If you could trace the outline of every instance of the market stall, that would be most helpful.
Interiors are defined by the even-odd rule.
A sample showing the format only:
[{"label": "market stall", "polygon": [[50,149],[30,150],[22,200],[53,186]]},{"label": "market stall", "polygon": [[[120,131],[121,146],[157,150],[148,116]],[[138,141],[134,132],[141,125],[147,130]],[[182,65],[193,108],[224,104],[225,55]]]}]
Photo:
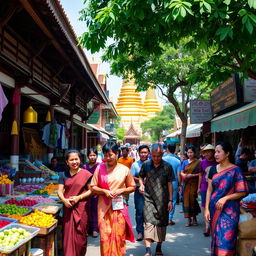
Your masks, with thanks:
[{"label": "market stall", "polygon": [[239,224],[238,228],[239,230],[238,234],[237,255],[240,256],[253,256],[255,252],[256,244],[256,193],[254,193],[250,194],[241,200],[241,212]]},{"label": "market stall", "polygon": [[[23,177],[19,176],[18,180],[11,173],[2,175],[0,175],[0,191],[1,195],[0,200],[0,255],[29,255],[30,248],[41,248],[43,251],[45,256],[51,256],[58,255],[57,236],[58,217],[62,207],[58,202],[57,192],[58,184],[56,184],[56,174],[40,163],[35,161],[34,163],[27,162],[25,167],[31,170],[31,174],[37,172],[38,177],[34,177],[30,175]],[[18,236],[17,243],[8,242],[11,240],[17,241],[11,237]],[[13,182],[11,179],[16,180],[15,187]],[[21,228],[25,229],[22,231],[19,229]],[[14,234],[11,233],[13,229]]]}]

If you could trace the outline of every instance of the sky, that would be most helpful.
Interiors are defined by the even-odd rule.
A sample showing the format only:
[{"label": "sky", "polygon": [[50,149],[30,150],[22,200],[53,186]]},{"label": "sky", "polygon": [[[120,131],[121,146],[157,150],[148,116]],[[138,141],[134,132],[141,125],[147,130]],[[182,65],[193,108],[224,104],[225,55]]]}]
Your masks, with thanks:
[{"label": "sky", "polygon": [[[79,21],[79,11],[84,8],[83,1],[84,0],[60,0],[62,6],[77,36],[79,36],[84,32],[86,31],[86,26],[85,22]],[[117,102],[118,96],[121,88],[122,82],[122,78],[116,76],[110,75],[110,65],[107,63],[102,63],[100,71],[104,74],[108,74],[107,83],[107,85],[109,92],[110,99],[115,103]],[[89,62],[92,62],[92,58],[93,56],[95,61],[101,60],[100,59],[101,53],[99,53],[92,55],[89,50],[88,52],[85,48],[85,51],[87,58]],[[159,92],[157,92],[157,96],[160,104],[164,101],[163,97],[162,96],[161,97]],[[144,99],[145,92],[144,94],[144,92],[141,93],[142,99]]]}]

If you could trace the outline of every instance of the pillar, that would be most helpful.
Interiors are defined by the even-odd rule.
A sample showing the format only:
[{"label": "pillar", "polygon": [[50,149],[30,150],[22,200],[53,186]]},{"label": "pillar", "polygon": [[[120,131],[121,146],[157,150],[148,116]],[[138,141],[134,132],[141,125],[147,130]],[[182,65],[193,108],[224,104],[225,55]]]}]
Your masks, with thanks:
[{"label": "pillar", "polygon": [[[47,159],[48,163],[50,163],[52,158],[54,155],[54,148],[52,147],[48,147],[47,152],[48,152],[47,155]],[[49,107],[49,108],[51,119],[52,122],[54,119],[54,106],[51,104]]]},{"label": "pillar", "polygon": [[17,172],[19,169],[19,150],[20,130],[20,111],[21,91],[20,87],[16,86],[15,86],[13,98],[12,103],[12,109],[13,107],[12,114],[12,124],[13,124],[15,120],[17,123],[18,132],[15,134],[11,134],[11,149],[10,162],[12,166],[16,168]]}]

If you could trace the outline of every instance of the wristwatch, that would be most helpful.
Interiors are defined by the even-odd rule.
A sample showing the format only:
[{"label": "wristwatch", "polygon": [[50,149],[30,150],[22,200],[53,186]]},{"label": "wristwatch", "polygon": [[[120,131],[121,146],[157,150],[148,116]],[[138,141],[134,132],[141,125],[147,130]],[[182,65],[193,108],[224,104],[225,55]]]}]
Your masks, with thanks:
[{"label": "wristwatch", "polygon": [[171,202],[173,202],[173,200],[168,200]]}]

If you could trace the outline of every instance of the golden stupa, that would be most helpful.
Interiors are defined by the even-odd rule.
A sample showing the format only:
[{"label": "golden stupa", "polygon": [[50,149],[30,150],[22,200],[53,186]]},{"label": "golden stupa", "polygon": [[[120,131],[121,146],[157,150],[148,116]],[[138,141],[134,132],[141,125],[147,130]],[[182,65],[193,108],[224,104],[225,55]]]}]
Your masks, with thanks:
[{"label": "golden stupa", "polygon": [[155,89],[149,87],[146,92],[145,100],[144,103],[144,107],[147,114],[146,120],[147,118],[147,120],[152,118],[156,116],[156,112],[157,113],[162,111],[162,109],[159,105],[158,101],[157,100]]},{"label": "golden stupa", "polygon": [[141,129],[140,124],[145,121],[146,115],[140,94],[139,92],[136,92],[136,87],[134,79],[125,79],[123,81],[121,89],[116,106],[116,109],[118,113],[121,118],[121,122],[125,130],[127,131],[132,123],[136,131],[140,134],[141,134]]},{"label": "golden stupa", "polygon": [[162,110],[157,100],[155,90],[156,89],[150,88],[147,90],[145,100],[143,105],[141,97],[140,92],[136,92],[136,87],[134,79],[127,79],[122,81],[123,82],[116,106],[116,110],[121,118],[121,122],[124,128],[128,131],[131,125],[131,123],[136,130],[140,135],[142,131],[140,127],[141,123],[155,116],[157,112],[159,112]]}]

